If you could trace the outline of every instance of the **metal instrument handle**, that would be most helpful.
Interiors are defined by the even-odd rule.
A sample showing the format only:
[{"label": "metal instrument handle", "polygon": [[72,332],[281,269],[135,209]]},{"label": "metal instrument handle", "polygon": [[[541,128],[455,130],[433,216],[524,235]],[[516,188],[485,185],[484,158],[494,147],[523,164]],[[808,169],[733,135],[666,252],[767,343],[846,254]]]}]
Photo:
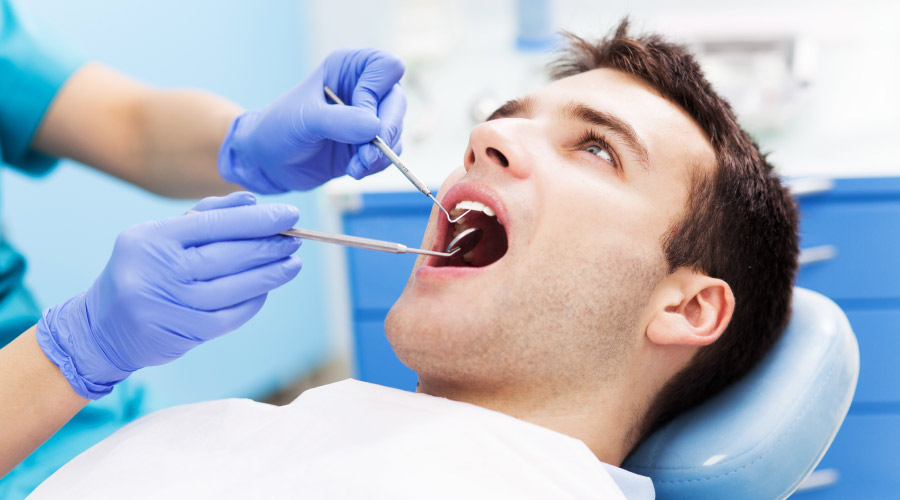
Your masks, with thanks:
[{"label": "metal instrument handle", "polygon": [[[392,253],[413,253],[445,257],[451,256],[457,252],[447,253],[415,248],[410,248],[402,244],[374,239],[360,237],[341,234],[329,233],[302,228],[295,227],[287,231],[280,233],[282,235],[323,242]],[[187,213],[193,214],[198,212],[190,209]]]},{"label": "metal instrument handle", "polygon": [[419,191],[428,196],[431,197],[431,193],[427,186],[406,167],[401,160],[389,147],[384,141],[383,139],[376,135],[374,139],[371,143],[378,148]]},{"label": "metal instrument handle", "polygon": [[297,227],[279,234],[290,236],[299,237],[305,239],[354,247],[393,253],[413,253],[445,257],[450,257],[453,253],[447,253],[415,248],[410,248],[402,244],[367,238],[340,234],[328,233],[307,229]]},{"label": "metal instrument handle", "polygon": [[[420,192],[431,197],[431,192],[423,182],[410,171],[382,138],[376,135],[374,139],[370,142],[381,151]],[[324,93],[335,103],[341,105],[346,105],[328,86],[324,86]]]},{"label": "metal instrument handle", "polygon": [[328,233],[296,227],[282,233],[282,235],[298,237],[305,239],[361,248],[382,251],[392,253],[405,253],[407,249],[403,244],[396,243],[360,237],[338,234]]}]

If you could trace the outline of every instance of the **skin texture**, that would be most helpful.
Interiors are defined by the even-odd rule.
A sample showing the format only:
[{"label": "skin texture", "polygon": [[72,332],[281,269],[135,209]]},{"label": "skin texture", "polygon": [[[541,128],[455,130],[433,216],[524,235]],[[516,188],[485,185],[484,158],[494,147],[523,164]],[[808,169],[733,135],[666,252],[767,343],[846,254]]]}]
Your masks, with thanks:
[{"label": "skin texture", "polygon": [[[735,300],[725,282],[685,269],[669,274],[662,248],[662,237],[684,212],[694,168],[713,169],[715,156],[705,136],[687,114],[635,78],[614,70],[598,69],[554,82],[527,96],[529,105],[508,107],[497,117],[473,128],[464,156],[464,170],[451,173],[439,194],[453,199],[453,190],[466,183],[491,190],[504,208],[510,249],[502,259],[479,271],[458,276],[428,272],[421,257],[405,290],[386,320],[386,333],[400,360],[419,373],[419,391],[491,408],[583,440],[603,462],[619,465],[634,444],[633,431],[651,398],[668,379],[686,365],[698,347],[714,342],[729,321]],[[629,145],[619,133],[564,112],[578,104],[612,115],[632,128],[639,145]],[[589,128],[604,137],[610,148],[581,140]],[[433,211],[423,246],[434,246],[436,215]]]},{"label": "skin texture", "polygon": [[69,158],[158,194],[171,197],[190,198],[229,193],[243,188],[223,180],[217,171],[217,156],[219,148],[232,120],[242,112],[242,108],[222,98],[206,92],[190,90],[176,91],[157,90],[97,63],[85,65],[69,78],[54,98],[33,139],[32,148],[47,155]]},{"label": "skin texture", "polygon": [[36,328],[32,327],[0,350],[0,378],[4,383],[0,388],[0,432],[3,441],[0,447],[0,478],[26,457],[87,404],[88,400],[77,395],[57,367],[46,357],[35,339]]}]

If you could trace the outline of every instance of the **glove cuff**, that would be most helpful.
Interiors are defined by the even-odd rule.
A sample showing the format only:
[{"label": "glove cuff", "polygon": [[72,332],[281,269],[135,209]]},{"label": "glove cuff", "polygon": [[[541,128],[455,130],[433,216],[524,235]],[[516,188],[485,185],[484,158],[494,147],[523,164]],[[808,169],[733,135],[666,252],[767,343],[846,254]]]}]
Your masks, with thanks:
[{"label": "glove cuff", "polygon": [[131,372],[121,370],[113,365],[93,339],[89,326],[89,320],[85,302],[85,294],[81,293],[58,305],[45,309],[36,329],[37,342],[49,360],[59,367],[61,372],[75,392],[84,398],[96,400],[110,393],[115,385],[125,379]]},{"label": "glove cuff", "polygon": [[252,130],[253,126],[258,119],[258,111],[247,111],[235,118],[230,127],[220,147],[217,160],[220,176],[226,181],[241,185],[250,190],[262,194],[276,194],[288,191],[272,182],[259,167],[242,153],[240,146],[241,138],[248,135],[248,129]]}]

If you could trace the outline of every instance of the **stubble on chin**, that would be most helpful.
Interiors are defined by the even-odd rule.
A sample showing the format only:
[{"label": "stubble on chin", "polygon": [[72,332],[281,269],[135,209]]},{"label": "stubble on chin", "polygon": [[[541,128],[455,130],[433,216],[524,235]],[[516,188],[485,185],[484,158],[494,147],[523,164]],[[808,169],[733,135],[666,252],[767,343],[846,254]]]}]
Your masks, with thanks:
[{"label": "stubble on chin", "polygon": [[388,315],[385,325],[388,338],[401,361],[427,379],[460,386],[497,387],[519,386],[523,390],[581,385],[586,379],[595,383],[615,377],[627,362],[637,338],[638,322],[652,292],[666,274],[665,264],[658,255],[628,252],[612,255],[608,252],[601,257],[584,261],[580,267],[559,268],[546,265],[522,265],[502,288],[510,292],[482,298],[475,295],[466,311],[453,315],[445,311],[430,315],[416,304],[405,302],[411,297],[402,297]]}]

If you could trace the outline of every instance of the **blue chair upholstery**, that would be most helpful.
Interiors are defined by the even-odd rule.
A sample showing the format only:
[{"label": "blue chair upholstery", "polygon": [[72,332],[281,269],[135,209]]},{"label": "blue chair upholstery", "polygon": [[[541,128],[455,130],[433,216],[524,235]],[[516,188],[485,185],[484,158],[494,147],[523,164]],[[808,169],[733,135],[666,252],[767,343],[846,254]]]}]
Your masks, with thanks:
[{"label": "blue chair upholstery", "polygon": [[856,339],[844,314],[836,304],[821,294],[795,287],[792,318],[788,328],[771,353],[744,378],[721,394],[697,408],[682,415],[649,437],[626,461],[623,468],[652,478],[658,499],[783,499],[790,495],[813,470],[832,442],[848,410],[855,390],[859,369],[859,353]]}]

